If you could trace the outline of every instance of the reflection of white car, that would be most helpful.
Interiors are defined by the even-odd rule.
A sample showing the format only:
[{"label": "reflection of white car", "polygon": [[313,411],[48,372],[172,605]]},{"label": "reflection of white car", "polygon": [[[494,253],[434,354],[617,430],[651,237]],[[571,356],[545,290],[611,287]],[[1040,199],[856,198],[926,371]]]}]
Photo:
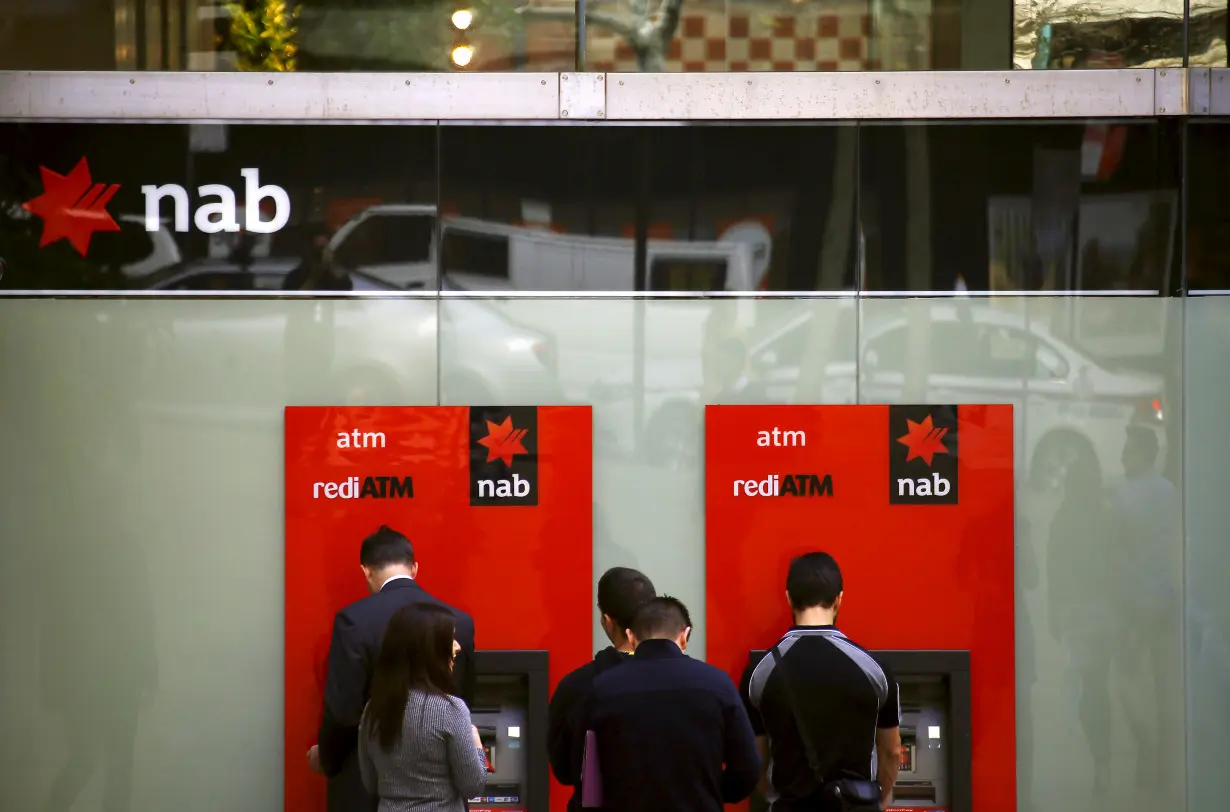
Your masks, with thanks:
[{"label": "reflection of white car", "polygon": [[[365,209],[340,227],[329,242],[338,265],[383,281],[395,287],[413,290],[431,289],[435,283],[437,266],[470,290],[597,291],[636,290],[633,239],[560,234],[548,230],[463,217],[444,217],[437,234],[435,206],[420,204],[382,204]],[[732,232],[717,242],[650,240],[647,245],[646,290],[752,290],[758,286],[757,269],[768,264],[772,236],[749,228]]]},{"label": "reflection of white car", "polygon": [[[89,258],[92,263],[100,267],[110,266],[129,279],[138,279],[177,266],[182,260],[182,254],[173,230],[165,227],[153,232],[146,231],[144,215],[122,214],[114,218],[119,231],[102,231],[94,234],[90,245]],[[29,220],[33,215],[19,207],[13,206],[5,214],[15,220]],[[163,220],[164,227],[170,221]]]},{"label": "reflection of white car", "polygon": [[[155,307],[137,301],[130,304],[147,310],[138,338],[145,341],[150,378],[159,382],[160,391],[143,393],[142,401],[155,411],[199,414],[202,409],[222,420],[269,419],[270,407],[291,403],[354,402],[376,404],[504,404],[561,402],[555,371],[555,347],[540,333],[511,321],[481,300],[354,297],[292,301],[270,298],[164,302]],[[228,265],[201,263],[158,282],[157,290],[279,291],[293,264],[264,261],[248,275]],[[388,292],[389,286],[352,274],[356,291]]]},{"label": "reflection of white car", "polygon": [[[987,305],[936,300],[929,308],[921,325],[912,327],[906,315],[857,322],[855,305],[825,311],[831,320],[819,323],[813,310],[797,314],[749,345],[746,379],[720,402],[796,403],[804,370],[819,372],[819,403],[901,403],[905,398],[930,403],[1009,403],[1015,405],[1017,467],[1042,488],[1054,488],[1078,454],[1092,456],[1110,480],[1122,475],[1121,455],[1127,424],[1141,421],[1156,426],[1162,447],[1162,377],[1149,373],[1108,369],[1052,334],[1041,325]],[[701,360],[694,355],[687,359],[646,359],[642,391],[638,393],[627,370],[610,377],[594,388],[593,401],[616,415],[621,425],[632,425],[633,400],[641,396],[645,427],[644,452],[669,465],[699,453],[703,420],[696,395],[702,385]],[[816,328],[832,334],[828,358],[812,358]],[[908,380],[911,364],[924,371],[921,382]],[[856,332],[861,346],[856,361],[847,360],[853,353]],[[910,384],[921,388],[907,396]]]},{"label": "reflection of white car", "polygon": [[[1027,321],[1013,313],[978,304],[935,301],[925,315],[925,323],[913,329],[906,316],[862,323],[858,360],[825,364],[823,378],[824,403],[899,403],[906,395],[911,364],[918,364],[926,370],[917,399],[929,403],[1009,403],[1015,406],[1017,464],[1025,463],[1032,483],[1049,488],[1059,485],[1068,466],[1079,454],[1095,457],[1105,477],[1122,476],[1120,456],[1128,423],[1143,421],[1158,426],[1159,442],[1165,440],[1161,429],[1163,380],[1158,374],[1108,369],[1054,336],[1040,324]],[[751,350],[751,361],[758,396],[766,402],[792,402],[812,323],[807,315],[790,322]]]}]

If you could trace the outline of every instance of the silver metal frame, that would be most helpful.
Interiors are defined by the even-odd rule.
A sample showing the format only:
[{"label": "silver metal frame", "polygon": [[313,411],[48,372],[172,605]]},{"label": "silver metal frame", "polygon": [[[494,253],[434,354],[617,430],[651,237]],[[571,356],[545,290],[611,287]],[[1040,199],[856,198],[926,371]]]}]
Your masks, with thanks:
[{"label": "silver metal frame", "polygon": [[794,121],[1086,118],[1116,118],[1230,114],[1230,70],[1168,68],[1076,71],[1010,71],[649,74],[635,73],[386,73],[0,72],[0,120],[28,120],[403,123],[438,121],[579,122]]}]

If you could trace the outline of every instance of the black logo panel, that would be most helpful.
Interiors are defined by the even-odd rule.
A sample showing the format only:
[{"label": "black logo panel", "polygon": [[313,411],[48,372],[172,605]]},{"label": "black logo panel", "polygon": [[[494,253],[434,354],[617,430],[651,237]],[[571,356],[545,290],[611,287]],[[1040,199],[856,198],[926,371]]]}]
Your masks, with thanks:
[{"label": "black logo panel", "polygon": [[939,406],[890,406],[888,425],[889,481],[889,503],[894,504],[958,504],[958,409],[957,405]]},{"label": "black logo panel", "polygon": [[539,473],[538,468],[538,407],[522,407],[470,406],[470,505],[475,506],[538,506]]}]

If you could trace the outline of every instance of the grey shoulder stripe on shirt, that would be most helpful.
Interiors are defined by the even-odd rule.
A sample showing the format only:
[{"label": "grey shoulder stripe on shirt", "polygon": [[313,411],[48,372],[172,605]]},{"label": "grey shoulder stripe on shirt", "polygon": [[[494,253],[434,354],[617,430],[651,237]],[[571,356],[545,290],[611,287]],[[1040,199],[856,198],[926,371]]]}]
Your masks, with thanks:
[{"label": "grey shoulder stripe on shirt", "polygon": [[789,632],[786,639],[808,636],[818,636],[826,639],[854,662],[867,677],[876,693],[878,706],[882,707],[888,699],[889,687],[887,679],[882,669],[872,656],[854,644],[839,631],[827,629],[806,629]]},{"label": "grey shoulder stripe on shirt", "polygon": [[[750,701],[755,708],[759,709],[764,690],[770,676],[776,664],[771,653],[766,653],[754,670],[749,682],[748,692]],[[782,656],[792,647],[796,639],[788,635],[776,644]]]}]

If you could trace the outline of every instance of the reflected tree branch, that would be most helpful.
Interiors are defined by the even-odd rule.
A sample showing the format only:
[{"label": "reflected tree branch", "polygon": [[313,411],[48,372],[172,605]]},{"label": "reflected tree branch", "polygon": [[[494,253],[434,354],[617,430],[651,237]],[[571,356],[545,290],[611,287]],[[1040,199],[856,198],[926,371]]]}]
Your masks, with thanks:
[{"label": "reflected tree branch", "polygon": [[[663,0],[652,10],[650,0],[630,0],[633,19],[624,19],[614,15],[596,11],[587,11],[585,17],[587,25],[604,29],[621,37],[633,51],[636,57],[638,70],[642,72],[660,72],[665,70],[666,56],[679,24],[683,0]],[[526,20],[561,22],[575,22],[576,14],[572,9],[531,6],[522,6],[515,11]]]}]

